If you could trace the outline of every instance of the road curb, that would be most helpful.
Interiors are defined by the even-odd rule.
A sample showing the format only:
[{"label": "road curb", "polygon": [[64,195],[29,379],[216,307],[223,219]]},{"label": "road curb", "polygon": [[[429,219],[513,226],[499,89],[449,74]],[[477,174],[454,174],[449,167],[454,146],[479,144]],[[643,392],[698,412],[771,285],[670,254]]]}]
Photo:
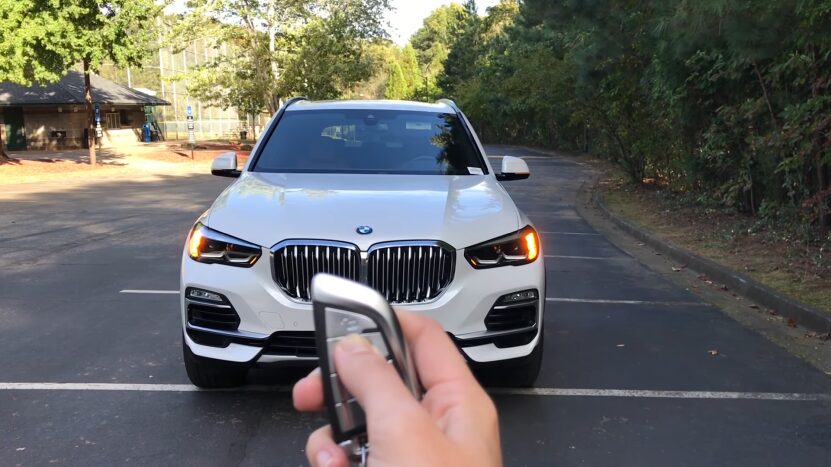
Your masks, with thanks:
[{"label": "road curb", "polygon": [[659,238],[610,211],[604,202],[602,194],[598,193],[595,185],[590,187],[592,203],[614,224],[623,231],[664,255],[693,270],[707,275],[711,279],[728,287],[733,291],[740,294],[764,307],[774,310],[783,317],[794,320],[797,325],[819,333],[831,333],[831,316],[817,309],[784,296],[747,276],[710,260],[697,255],[668,241]]}]

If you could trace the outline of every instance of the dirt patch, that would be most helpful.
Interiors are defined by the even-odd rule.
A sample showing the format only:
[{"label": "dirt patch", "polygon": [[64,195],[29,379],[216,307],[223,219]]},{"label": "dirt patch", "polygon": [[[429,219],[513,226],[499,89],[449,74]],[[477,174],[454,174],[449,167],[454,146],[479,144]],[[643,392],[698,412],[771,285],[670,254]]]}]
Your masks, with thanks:
[{"label": "dirt patch", "polygon": [[[220,155],[230,150],[226,149],[195,149],[193,152],[193,159],[191,159],[191,150],[183,148],[179,149],[175,148],[139,154],[133,157],[149,160],[174,163],[185,162],[200,162],[211,161]],[[244,164],[251,153],[236,151],[240,165]]]},{"label": "dirt patch", "polygon": [[121,173],[130,173],[126,165],[100,165],[95,167],[70,161],[58,160],[17,160],[17,162],[9,163],[0,165],[0,185],[24,183],[53,180],[59,180],[68,176],[82,176],[105,177]]},{"label": "dirt patch", "polygon": [[808,304],[831,314],[831,238],[806,243],[798,233],[795,226],[766,224],[753,217],[725,209],[709,208],[691,204],[683,197],[652,188],[635,187],[616,178],[605,178],[599,187],[609,208],[623,217],[671,242],[747,275],[767,286],[798,301]]},{"label": "dirt patch", "polygon": [[[182,149],[177,145],[168,145],[149,148],[139,147],[105,150],[100,155],[100,163],[93,167],[87,163],[85,159],[78,159],[44,156],[33,159],[12,159],[0,164],[0,185],[54,181],[59,181],[69,176],[73,178],[94,179],[119,175],[144,174],[162,174],[174,170],[183,170],[208,171],[211,161],[221,154],[234,149],[231,145],[194,150],[192,159],[190,149]],[[245,164],[250,152],[237,152],[240,165]]]}]

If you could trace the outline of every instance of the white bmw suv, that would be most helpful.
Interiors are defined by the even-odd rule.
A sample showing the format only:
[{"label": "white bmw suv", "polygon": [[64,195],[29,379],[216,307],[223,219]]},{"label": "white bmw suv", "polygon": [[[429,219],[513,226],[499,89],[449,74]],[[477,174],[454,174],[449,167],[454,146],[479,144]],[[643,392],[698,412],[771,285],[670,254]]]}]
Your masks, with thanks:
[{"label": "white bmw suv", "polygon": [[309,288],[313,275],[323,272],[359,281],[379,291],[392,305],[428,316],[440,322],[472,366],[495,370],[504,384],[523,386],[534,384],[542,359],[545,270],[539,237],[530,221],[516,206],[499,182],[528,178],[528,166],[522,159],[504,157],[500,173],[495,173],[469,121],[451,100],[433,104],[381,101],[312,102],[301,98],[290,100],[270,122],[243,170],[238,170],[235,153],[224,154],[213,162],[213,175],[238,178],[196,222],[186,242],[181,265],[181,303],[185,362],[188,376],[195,386],[210,388],[243,385],[249,367],[316,364],[317,356]]}]

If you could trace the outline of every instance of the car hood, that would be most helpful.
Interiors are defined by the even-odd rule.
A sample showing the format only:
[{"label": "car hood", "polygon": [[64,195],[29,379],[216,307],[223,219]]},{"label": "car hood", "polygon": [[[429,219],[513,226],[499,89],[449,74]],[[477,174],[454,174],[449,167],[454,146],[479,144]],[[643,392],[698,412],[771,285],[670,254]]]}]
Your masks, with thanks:
[{"label": "car hood", "polygon": [[[273,174],[247,172],[220,195],[209,212],[207,226],[224,233],[269,248],[286,239],[317,239],[351,242],[363,249],[380,242],[407,240],[441,240],[459,249],[520,229],[520,215],[507,193],[495,179],[485,176],[379,175],[343,174]],[[368,235],[361,235],[355,230],[360,226],[369,226],[374,231]]]}]

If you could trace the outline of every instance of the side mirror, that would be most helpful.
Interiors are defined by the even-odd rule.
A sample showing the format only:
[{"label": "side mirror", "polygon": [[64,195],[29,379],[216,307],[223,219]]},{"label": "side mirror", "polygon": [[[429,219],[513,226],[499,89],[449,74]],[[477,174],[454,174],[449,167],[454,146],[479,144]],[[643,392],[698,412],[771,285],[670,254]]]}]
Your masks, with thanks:
[{"label": "side mirror", "polygon": [[236,178],[240,177],[241,173],[238,169],[237,153],[233,152],[228,152],[219,156],[212,162],[211,173],[216,176],[231,178]]},{"label": "side mirror", "polygon": [[511,181],[528,179],[530,176],[530,171],[526,162],[520,158],[509,156],[505,156],[502,160],[502,166],[501,173],[495,175],[498,181]]}]

